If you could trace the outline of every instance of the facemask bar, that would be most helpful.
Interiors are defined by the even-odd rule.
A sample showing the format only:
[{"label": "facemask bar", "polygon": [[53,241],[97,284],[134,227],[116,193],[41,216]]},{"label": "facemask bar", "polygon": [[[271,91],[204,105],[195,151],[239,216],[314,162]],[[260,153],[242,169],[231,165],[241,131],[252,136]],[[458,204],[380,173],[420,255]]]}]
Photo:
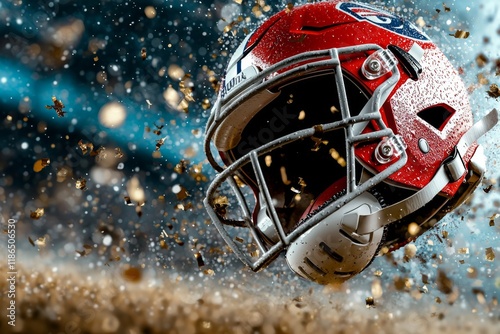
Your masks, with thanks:
[{"label": "facemask bar", "polygon": [[[256,271],[266,266],[287,246],[302,234],[349,201],[367,191],[387,178],[406,164],[407,156],[404,147],[400,147],[401,153],[398,160],[389,165],[385,170],[359,185],[356,185],[354,144],[394,136],[392,129],[386,127],[381,118],[380,109],[400,78],[399,71],[395,65],[391,68],[391,76],[377,88],[359,115],[351,117],[347,100],[339,55],[380,50],[384,50],[376,45],[370,44],[351,47],[310,52],[291,57],[280,62],[261,72],[256,76],[245,81],[226,96],[217,100],[207,126],[205,148],[209,161],[220,173],[209,187],[204,204],[212,220],[224,239],[241,261]],[[319,125],[320,130],[324,133],[344,128],[346,137],[346,161],[347,185],[346,194],[328,205],[319,212],[308,219],[288,235],[284,231],[274,206],[272,198],[266,183],[258,157],[263,155],[279,147],[298,140],[314,136],[317,132],[318,127],[303,129],[274,140],[244,155],[225,169],[217,164],[210,151],[210,142],[218,127],[234,108],[249,98],[253,92],[265,89],[289,78],[300,72],[312,69],[330,67],[334,72],[343,120]],[[236,197],[243,215],[242,225],[248,228],[261,254],[256,260],[237,246],[225,228],[226,223],[215,211],[213,201],[219,188],[224,182],[228,182]],[[269,215],[277,232],[279,239],[276,243],[270,246],[263,240],[252,219],[252,213],[233,177],[249,162],[253,167],[259,191],[269,211]],[[263,81],[278,70],[312,59],[326,57],[331,58],[299,66]],[[365,134],[360,133],[369,121],[375,121],[381,130]],[[224,105],[224,101],[230,101],[228,105]],[[223,104],[225,110],[221,112]]]},{"label": "facemask bar", "polygon": [[[322,68],[333,68],[336,72],[336,76],[342,76],[339,55],[362,53],[366,53],[372,51],[382,51],[391,52],[375,44],[364,44],[356,46],[305,52],[285,59],[267,68],[256,75],[245,80],[226,95],[223,97],[220,91],[207,123],[204,146],[205,153],[209,162],[217,172],[222,172],[225,167],[218,164],[212,153],[210,145],[217,129],[235,108],[246,101],[257,92],[262,91],[279,83],[285,81],[302,72]],[[378,87],[375,91],[372,97],[361,113],[366,112],[372,112],[377,105],[376,112],[378,110],[394,87],[400,77],[399,71],[395,63],[391,71],[392,76]],[[310,63],[295,67],[281,74],[275,74],[281,70],[307,61]],[[338,86],[342,91],[342,96],[345,97],[345,88],[342,77],[341,79],[342,84]],[[342,108],[343,117],[349,114],[348,109]],[[330,59],[314,61],[315,59],[329,58]],[[358,126],[359,133],[364,127]],[[336,78],[336,82],[340,79]]]}]

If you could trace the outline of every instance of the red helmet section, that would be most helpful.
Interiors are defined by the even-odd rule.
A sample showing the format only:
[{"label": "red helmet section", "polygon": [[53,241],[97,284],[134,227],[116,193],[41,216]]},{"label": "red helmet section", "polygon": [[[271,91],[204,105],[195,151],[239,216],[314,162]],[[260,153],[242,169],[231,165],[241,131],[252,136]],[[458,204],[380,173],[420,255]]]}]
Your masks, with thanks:
[{"label": "red helmet section", "polygon": [[[246,45],[245,52],[251,63],[259,68],[264,69],[280,61],[297,54],[309,51],[345,47],[363,44],[377,44],[384,48],[391,44],[396,45],[408,52],[415,42],[425,51],[420,61],[423,70],[418,80],[413,81],[399,64],[401,78],[381,110],[382,117],[386,123],[396,134],[400,134],[407,145],[408,162],[406,166],[391,176],[390,180],[406,187],[420,189],[428,183],[441,163],[452,151],[465,131],[472,126],[472,116],[466,90],[457,72],[439,49],[429,40],[412,38],[387,29],[368,20],[359,20],[338,8],[341,0],[321,3],[309,4],[297,7],[288,12],[283,11],[272,17],[253,33]],[[387,77],[383,77],[373,81],[368,80],[359,72],[365,57],[353,57],[349,59],[343,59],[342,68],[350,76],[356,79],[357,84],[370,95]],[[357,146],[356,155],[363,164],[371,170],[380,172],[388,166],[377,163],[373,156],[377,143]],[[460,184],[460,180],[447,186],[443,191],[449,195],[454,195]],[[466,166],[475,149],[475,144],[463,159]],[[425,115],[442,120],[437,124],[432,125],[426,119]],[[422,151],[422,141],[427,142],[428,152]],[[359,15],[371,15],[368,9]],[[384,19],[384,12],[379,12],[379,19]],[[365,131],[370,131],[369,125]]]}]

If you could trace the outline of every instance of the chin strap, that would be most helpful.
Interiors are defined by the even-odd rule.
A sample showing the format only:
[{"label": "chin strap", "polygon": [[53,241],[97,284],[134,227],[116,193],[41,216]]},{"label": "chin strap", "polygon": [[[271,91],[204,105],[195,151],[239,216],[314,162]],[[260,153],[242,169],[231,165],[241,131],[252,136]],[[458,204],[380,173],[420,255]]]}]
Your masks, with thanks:
[{"label": "chin strap", "polygon": [[497,124],[498,120],[498,113],[495,108],[483,118],[472,126],[462,137],[455,148],[454,152],[446,159],[430,182],[423,188],[411,196],[401,201],[370,214],[359,216],[358,225],[356,233],[361,234],[367,234],[375,231],[416,211],[432,200],[448,183],[455,182],[460,179],[466,170],[463,162],[462,157],[473,143]]}]

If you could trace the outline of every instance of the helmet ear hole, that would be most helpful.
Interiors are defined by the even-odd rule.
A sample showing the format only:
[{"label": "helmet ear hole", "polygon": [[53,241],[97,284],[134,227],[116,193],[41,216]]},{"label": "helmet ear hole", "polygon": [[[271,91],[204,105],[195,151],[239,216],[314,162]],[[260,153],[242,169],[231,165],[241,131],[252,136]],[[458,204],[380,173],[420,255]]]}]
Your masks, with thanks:
[{"label": "helmet ear hole", "polygon": [[384,233],[383,228],[362,236],[356,233],[358,219],[359,215],[368,214],[380,210],[382,206],[374,195],[367,193],[363,193],[312,227],[290,244],[286,254],[287,262],[292,271],[305,278],[321,284],[341,283],[357,274],[369,265],[378,252]]}]

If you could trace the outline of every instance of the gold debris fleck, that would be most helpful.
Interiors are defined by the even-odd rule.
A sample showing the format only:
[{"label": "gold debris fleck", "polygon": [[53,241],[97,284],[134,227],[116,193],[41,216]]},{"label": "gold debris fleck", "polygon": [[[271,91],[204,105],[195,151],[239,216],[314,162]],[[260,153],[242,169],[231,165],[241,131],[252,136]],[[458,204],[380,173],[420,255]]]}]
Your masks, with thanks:
[{"label": "gold debris fleck", "polygon": [[457,31],[453,34],[451,34],[449,35],[459,39],[465,39],[469,37],[470,35],[471,34],[467,31],[459,30],[455,30]]},{"label": "gold debris fleck", "polygon": [[464,248],[459,248],[458,250],[458,254],[469,254],[469,248],[467,247],[462,247]]},{"label": "gold debris fleck", "polygon": [[190,174],[191,178],[197,182],[205,182],[208,180],[207,176],[202,173],[203,166],[203,162],[198,163],[200,164],[195,164],[191,167],[190,172]]},{"label": "gold debris fleck", "polygon": [[266,155],[264,161],[265,159],[265,165],[268,167],[270,167],[272,163],[272,156],[270,155]]},{"label": "gold debris fleck", "polygon": [[206,110],[210,108],[211,106],[210,100],[207,98],[206,98],[202,100],[202,104],[201,105],[204,110]]},{"label": "gold debris fleck", "polygon": [[477,300],[479,304],[484,305],[486,302],[484,291],[478,288],[473,288],[472,291],[476,296]]},{"label": "gold debris fleck", "polygon": [[143,47],[141,50],[141,56],[142,60],[145,60],[147,57],[147,52],[146,48]]},{"label": "gold debris fleck", "polygon": [[147,18],[152,19],[156,17],[156,9],[152,6],[149,6],[145,7],[144,11]]},{"label": "gold debris fleck", "polygon": [[177,235],[177,233],[174,237],[174,241],[180,246],[183,246],[184,245],[184,241],[181,240]]},{"label": "gold debris fleck", "polygon": [[156,141],[155,150],[155,151],[159,151],[161,147],[164,143],[167,137],[163,138],[162,138]]},{"label": "gold debris fleck", "polygon": [[367,297],[365,301],[367,309],[368,308],[375,307],[375,302],[373,297],[371,296],[369,297]]},{"label": "gold debris fleck", "polygon": [[93,152],[94,147],[92,143],[91,142],[85,143],[84,144],[83,140],[80,140],[78,143],[79,148],[82,150],[82,154],[85,155],[88,153]]},{"label": "gold debris fleck", "polygon": [[160,243],[160,248],[164,249],[168,249],[168,245],[166,241],[162,239],[161,241],[160,239],[159,245]]},{"label": "gold debris fleck", "polygon": [[404,254],[405,258],[407,261],[415,256],[417,252],[417,248],[415,244],[413,243],[409,243],[411,244],[407,244],[404,249]]},{"label": "gold debris fleck", "polygon": [[372,281],[371,289],[372,295],[374,299],[378,299],[378,298],[382,297],[383,293],[383,289],[381,283],[382,282],[378,279],[374,279],[373,283]]},{"label": "gold debris fleck", "polygon": [[289,13],[293,10],[294,6],[294,4],[292,3],[287,3],[285,10],[285,12],[288,14]]},{"label": "gold debris fleck", "polygon": [[85,190],[87,189],[86,184],[86,179],[84,178],[80,178],[76,180],[75,185],[76,188],[81,190]]},{"label": "gold debris fleck", "polygon": [[374,272],[374,276],[379,277],[381,277],[383,273],[382,270],[377,270]]},{"label": "gold debris fleck", "polygon": [[450,294],[453,292],[453,288],[454,286],[453,282],[446,274],[443,270],[438,270],[438,275],[436,280],[437,286],[439,290],[440,291],[445,294]]},{"label": "gold debris fleck", "polygon": [[114,149],[115,153],[115,158],[122,158],[124,155],[120,148],[118,147]]},{"label": "gold debris fleck", "polygon": [[50,164],[50,159],[46,158],[41,158],[43,159],[39,159],[34,163],[33,168],[33,169],[35,172],[39,172],[44,168]]},{"label": "gold debris fleck", "polygon": [[188,167],[189,162],[187,160],[181,159],[176,165],[174,168],[174,171],[179,174],[181,174],[185,173]]},{"label": "gold debris fleck", "polygon": [[481,68],[485,66],[488,62],[489,61],[487,57],[482,53],[480,53],[476,58],[476,64]]},{"label": "gold debris fleck", "polygon": [[214,276],[215,273],[213,269],[207,269],[203,271],[204,274],[208,276]]},{"label": "gold debris fleck", "polygon": [[44,237],[39,237],[35,242],[35,244],[39,247],[45,247],[46,245],[46,238]]},{"label": "gold debris fleck", "polygon": [[244,243],[244,239],[243,239],[240,237],[236,236],[235,238],[235,242],[236,241],[240,243]]},{"label": "gold debris fleck", "polygon": [[205,264],[202,256],[201,253],[198,252],[194,254],[195,258],[196,258],[197,262],[199,268],[203,267]]},{"label": "gold debris fleck", "polygon": [[52,100],[53,104],[51,105],[46,105],[46,109],[54,109],[59,117],[64,117],[64,115],[66,112],[62,110],[66,107],[65,106],[61,101],[62,100],[56,100],[58,99],[54,96],[52,96]]},{"label": "gold debris fleck", "polygon": [[181,201],[185,199],[190,196],[186,188],[180,185],[174,185],[172,188],[172,192],[176,195],[177,199]]},{"label": "gold debris fleck", "polygon": [[500,97],[500,90],[497,84],[491,84],[489,90],[488,89],[487,94],[491,97],[496,99],[496,98]]},{"label": "gold debris fleck", "polygon": [[135,283],[139,282],[142,278],[142,272],[140,268],[138,267],[129,267],[124,270],[123,269],[122,275],[125,280],[131,282]]},{"label": "gold debris fleck", "polygon": [[300,120],[304,120],[306,116],[306,114],[304,110],[301,110],[299,113],[298,119]]},{"label": "gold debris fleck", "polygon": [[420,231],[420,227],[417,223],[413,222],[408,225],[408,233],[412,236],[416,236],[419,232]]},{"label": "gold debris fleck", "polygon": [[34,211],[31,211],[30,216],[30,218],[37,220],[41,218],[44,214],[44,208],[38,208]]},{"label": "gold debris fleck", "polygon": [[485,250],[485,256],[486,260],[491,262],[495,260],[495,255],[494,251],[492,247],[487,247]]},{"label": "gold debris fleck", "polygon": [[227,212],[226,210],[229,205],[229,202],[227,197],[225,196],[219,196],[215,198],[213,202],[215,212],[220,216],[225,216]]}]

